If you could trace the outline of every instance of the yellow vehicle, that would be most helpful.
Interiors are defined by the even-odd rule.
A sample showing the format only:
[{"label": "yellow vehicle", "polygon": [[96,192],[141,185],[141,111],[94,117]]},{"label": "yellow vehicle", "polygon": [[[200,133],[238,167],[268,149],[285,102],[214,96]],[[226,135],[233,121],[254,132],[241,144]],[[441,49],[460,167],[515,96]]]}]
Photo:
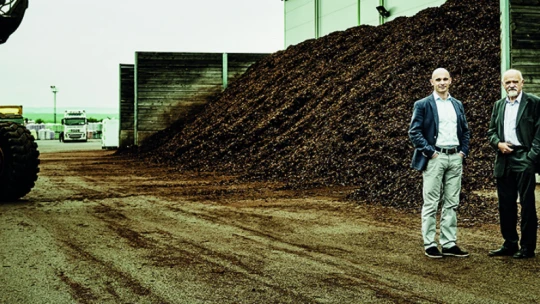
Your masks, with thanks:
[{"label": "yellow vehicle", "polygon": [[[22,106],[14,106],[0,105],[0,201],[14,201],[28,194],[34,186],[39,170],[39,152],[34,138],[24,124],[24,120],[22,114]],[[0,0],[0,44],[5,43],[10,36],[19,26],[23,18],[28,5],[28,0]]]},{"label": "yellow vehicle", "polygon": [[24,119],[22,115],[22,106],[4,106],[0,105],[0,201],[14,201],[28,194],[34,186],[39,172],[39,152],[34,138],[29,131],[24,125]]},{"label": "yellow vehicle", "polygon": [[34,138],[29,131],[24,125],[24,119],[22,115],[22,106],[8,106],[0,105],[0,201],[14,201],[24,196],[31,191],[35,184],[39,170],[39,152]]}]

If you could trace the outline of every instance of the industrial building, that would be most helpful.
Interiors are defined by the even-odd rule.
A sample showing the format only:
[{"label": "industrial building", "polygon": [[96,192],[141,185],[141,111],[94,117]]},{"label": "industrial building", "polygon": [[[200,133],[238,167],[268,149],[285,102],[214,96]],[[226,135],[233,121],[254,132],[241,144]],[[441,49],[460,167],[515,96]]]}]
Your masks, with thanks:
[{"label": "industrial building", "polygon": [[308,39],[317,38],[328,34],[335,31],[344,30],[351,27],[361,25],[367,25],[376,26],[392,20],[398,17],[406,17],[411,16],[426,8],[439,6],[446,2],[443,0],[284,0],[284,7],[285,47],[301,42]]},{"label": "industrial building", "polygon": [[[284,4],[284,19],[285,47],[299,43],[308,39],[318,38],[333,32],[361,25],[377,26],[401,17],[409,17],[426,8],[439,6],[445,3],[445,0],[282,0]],[[528,91],[540,95],[540,0],[500,0],[501,20],[501,72],[513,67],[522,71],[526,81]]]}]

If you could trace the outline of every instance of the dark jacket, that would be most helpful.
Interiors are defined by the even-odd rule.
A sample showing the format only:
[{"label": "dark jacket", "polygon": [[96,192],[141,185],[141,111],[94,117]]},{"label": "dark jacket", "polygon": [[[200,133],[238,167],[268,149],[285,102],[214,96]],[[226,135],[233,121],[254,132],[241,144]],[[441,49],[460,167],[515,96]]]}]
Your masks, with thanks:
[{"label": "dark jacket", "polygon": [[[409,129],[409,137],[415,149],[412,158],[411,167],[422,172],[427,166],[427,164],[435,152],[435,145],[438,134],[439,121],[437,108],[433,94],[425,98],[417,101],[414,105],[413,115],[411,121]],[[449,98],[452,103],[456,112],[457,118],[457,135],[459,142],[458,151],[463,152],[467,156],[469,152],[470,131],[466,119],[463,105],[460,101],[452,97]]]},{"label": "dark jacket", "polygon": [[[524,146],[528,148],[527,158],[533,163],[537,163],[538,156],[540,153],[540,98],[531,94],[527,94],[523,92],[521,101],[519,105],[516,123],[517,123],[516,130],[518,141]],[[495,160],[494,171],[495,177],[500,177],[504,174],[506,163],[506,158],[498,148],[498,142],[505,142],[504,133],[504,116],[506,97],[495,102],[492,113],[488,133],[488,137],[491,145],[497,152]]]}]

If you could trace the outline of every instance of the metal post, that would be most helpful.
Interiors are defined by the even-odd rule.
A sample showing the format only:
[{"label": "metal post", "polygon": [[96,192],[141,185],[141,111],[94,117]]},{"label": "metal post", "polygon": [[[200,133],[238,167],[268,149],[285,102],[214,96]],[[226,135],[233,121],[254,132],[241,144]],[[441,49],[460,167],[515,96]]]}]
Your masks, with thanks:
[{"label": "metal post", "polygon": [[56,91],[54,91],[54,123],[55,125],[57,121],[56,120]]},{"label": "metal post", "polygon": [[222,56],[222,81],[223,89],[226,89],[228,85],[228,55],[227,53],[223,53]]},{"label": "metal post", "polygon": [[315,0],[314,2],[314,6],[315,20],[314,19],[315,27],[315,37],[313,37],[317,39],[320,38],[320,18],[319,20],[320,14],[320,2],[319,0]]},{"label": "metal post", "polygon": [[[501,75],[507,70],[511,67],[511,49],[510,51],[511,43],[510,38],[511,34],[510,23],[510,0],[500,0],[501,22]],[[502,97],[506,96],[506,92],[501,85],[501,95]]]},{"label": "metal post", "polygon": [[53,85],[50,86],[54,96],[54,123],[55,125],[57,121],[56,118],[56,94],[58,91],[58,89]]},{"label": "metal post", "polygon": [[[385,18],[381,15],[379,15],[379,25],[380,25],[384,24],[385,20]],[[379,6],[383,6],[384,8],[385,2],[384,0],[380,0],[379,2]]]},{"label": "metal post", "polygon": [[357,0],[357,25],[360,26],[361,24],[361,0]]},{"label": "metal post", "polygon": [[139,52],[135,52],[134,77],[134,117],[133,126],[134,126],[133,130],[134,142],[133,142],[135,146],[138,146],[139,142],[138,133],[138,121],[139,123],[138,117],[139,113],[138,106],[138,99],[139,95],[138,90],[138,67],[139,65],[138,60],[139,56]]},{"label": "metal post", "polygon": [[284,49],[286,49],[288,45],[288,41],[287,36],[288,32],[287,25],[287,5],[285,0],[284,2]]}]

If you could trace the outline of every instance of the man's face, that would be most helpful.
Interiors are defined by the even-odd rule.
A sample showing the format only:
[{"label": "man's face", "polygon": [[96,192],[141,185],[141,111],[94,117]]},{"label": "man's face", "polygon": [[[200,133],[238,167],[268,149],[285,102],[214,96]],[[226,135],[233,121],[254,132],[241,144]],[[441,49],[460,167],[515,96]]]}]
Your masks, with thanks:
[{"label": "man's face", "polygon": [[512,71],[508,71],[510,72],[505,73],[502,82],[502,84],[504,88],[507,93],[507,96],[511,98],[516,97],[521,93],[524,82],[524,80],[520,77],[519,73]]},{"label": "man's face", "polygon": [[448,72],[444,70],[437,70],[433,73],[431,81],[430,79],[430,81],[434,88],[435,92],[436,92],[440,95],[443,95],[447,93],[449,89],[450,85],[452,81]]}]

